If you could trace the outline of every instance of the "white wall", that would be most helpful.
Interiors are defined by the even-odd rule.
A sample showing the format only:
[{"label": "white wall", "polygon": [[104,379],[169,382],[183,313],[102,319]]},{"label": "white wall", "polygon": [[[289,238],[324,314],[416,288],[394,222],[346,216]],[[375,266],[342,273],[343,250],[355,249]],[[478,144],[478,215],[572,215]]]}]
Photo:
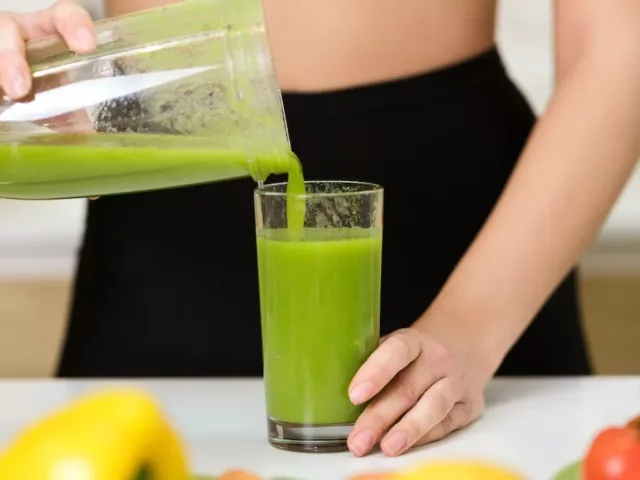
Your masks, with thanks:
[{"label": "white wall", "polygon": [[[0,200],[0,276],[37,275],[69,276],[73,269],[74,257],[82,227],[85,201],[20,202]],[[530,99],[537,111],[542,110],[549,97],[552,79],[550,1],[514,0],[503,0],[500,12],[499,31],[499,41],[507,65],[511,73]],[[601,244],[620,239],[637,239],[640,245],[640,175],[635,175],[609,220],[600,239]],[[0,0],[0,11],[28,11],[49,5],[52,0]],[[592,256],[587,258],[595,268],[627,267],[637,260],[626,256],[608,256]],[[88,7],[96,19],[102,15],[100,0],[82,0],[83,4]],[[640,262],[635,262],[635,266],[640,268]]]}]

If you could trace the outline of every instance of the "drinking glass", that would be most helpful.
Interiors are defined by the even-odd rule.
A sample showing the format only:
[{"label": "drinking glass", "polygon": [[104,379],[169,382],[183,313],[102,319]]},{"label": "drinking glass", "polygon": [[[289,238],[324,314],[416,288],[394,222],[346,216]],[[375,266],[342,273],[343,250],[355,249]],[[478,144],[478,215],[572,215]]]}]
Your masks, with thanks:
[{"label": "drinking glass", "polygon": [[[255,189],[255,199],[264,371],[269,442],[276,447],[289,450],[319,452],[345,450],[348,433],[365,406],[354,406],[348,398],[348,385],[356,372],[378,345],[381,273],[383,188],[375,184],[341,181],[305,182],[305,193],[287,194],[287,184],[271,184]],[[301,204],[304,209],[304,223],[297,228],[291,222],[297,217]]]}]

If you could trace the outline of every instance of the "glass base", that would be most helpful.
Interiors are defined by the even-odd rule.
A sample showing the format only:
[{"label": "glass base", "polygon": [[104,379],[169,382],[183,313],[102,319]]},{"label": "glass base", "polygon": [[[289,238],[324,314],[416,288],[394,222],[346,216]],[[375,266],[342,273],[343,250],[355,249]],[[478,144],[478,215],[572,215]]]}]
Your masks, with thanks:
[{"label": "glass base", "polygon": [[314,453],[321,453],[340,452],[348,450],[347,443],[347,438],[353,428],[353,423],[345,424],[315,425],[299,424],[282,422],[268,417],[268,427],[269,443],[277,448],[290,451]]}]

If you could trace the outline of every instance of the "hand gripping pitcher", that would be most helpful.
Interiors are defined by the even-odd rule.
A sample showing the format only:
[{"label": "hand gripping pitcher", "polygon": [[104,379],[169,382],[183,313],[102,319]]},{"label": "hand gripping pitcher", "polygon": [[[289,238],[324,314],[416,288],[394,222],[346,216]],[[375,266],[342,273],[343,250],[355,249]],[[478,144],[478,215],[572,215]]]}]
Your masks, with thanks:
[{"label": "hand gripping pitcher", "polygon": [[0,89],[0,197],[18,199],[50,199],[97,196],[177,187],[250,176],[262,182],[271,174],[288,172],[293,162],[281,98],[274,71],[261,0],[190,0],[97,22],[98,47],[92,54],[76,55],[56,36],[28,44],[28,57],[34,79],[31,97],[14,103]]}]

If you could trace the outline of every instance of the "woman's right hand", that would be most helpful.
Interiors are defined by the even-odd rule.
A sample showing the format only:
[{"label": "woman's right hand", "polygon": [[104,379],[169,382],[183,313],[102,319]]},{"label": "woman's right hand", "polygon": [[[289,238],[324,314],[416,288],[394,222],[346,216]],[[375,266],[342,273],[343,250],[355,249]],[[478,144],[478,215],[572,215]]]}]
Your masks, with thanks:
[{"label": "woman's right hand", "polygon": [[21,100],[30,93],[32,86],[32,79],[30,70],[26,60],[26,42],[54,34],[60,35],[67,44],[70,49],[78,53],[88,53],[96,48],[96,37],[94,24],[88,12],[73,0],[59,0],[50,7],[46,9],[23,14],[9,13],[0,13],[0,89],[13,100]]}]

